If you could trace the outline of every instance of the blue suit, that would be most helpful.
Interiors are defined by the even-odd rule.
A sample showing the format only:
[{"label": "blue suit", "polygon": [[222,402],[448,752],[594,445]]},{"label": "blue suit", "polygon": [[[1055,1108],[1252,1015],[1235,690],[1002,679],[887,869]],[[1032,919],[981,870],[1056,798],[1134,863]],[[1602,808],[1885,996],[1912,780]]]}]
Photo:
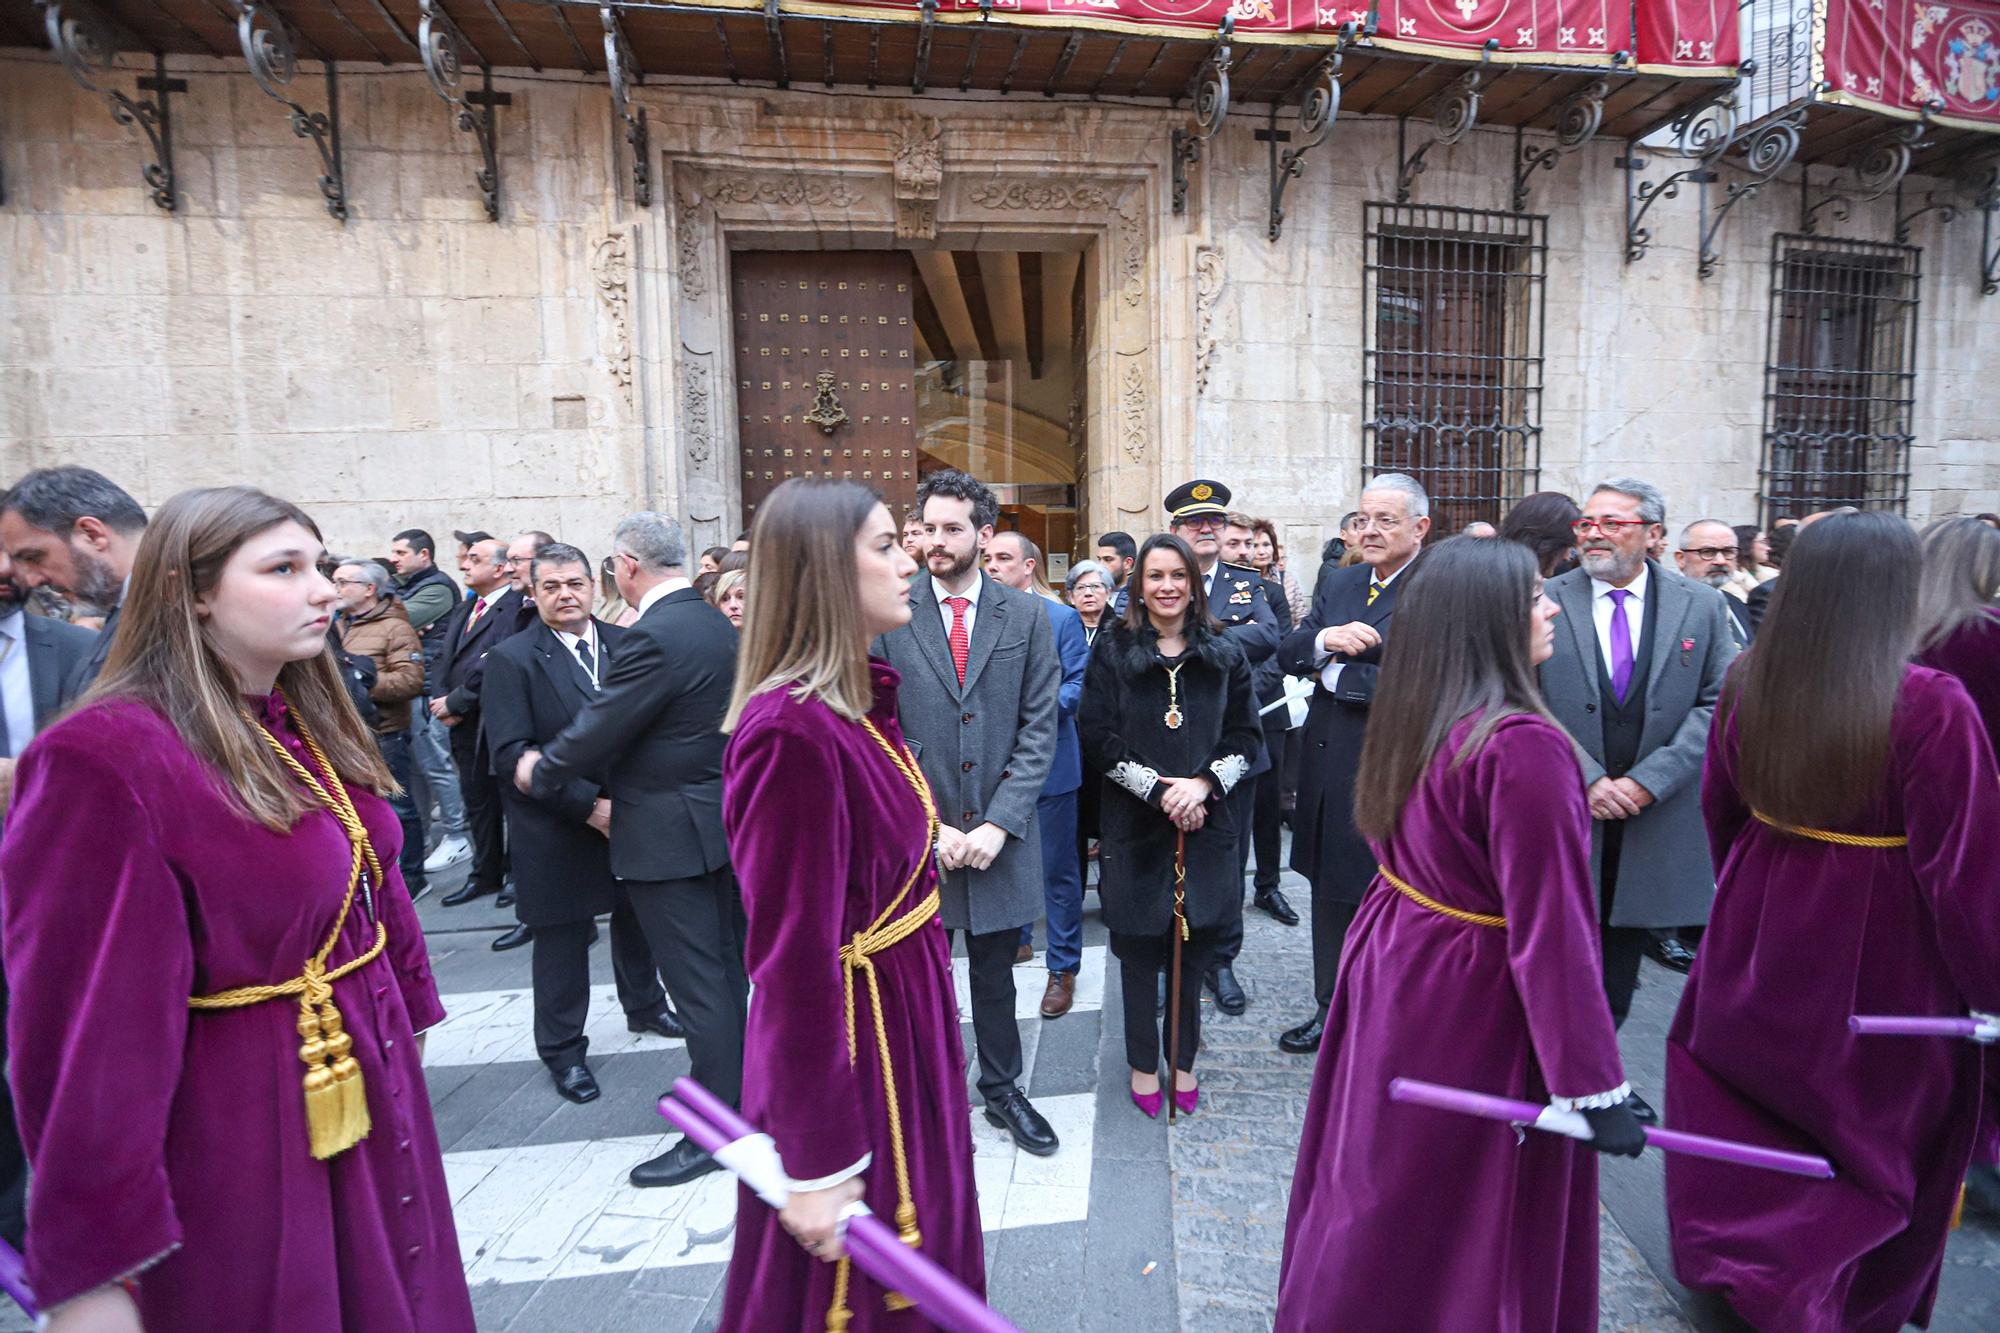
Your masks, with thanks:
[{"label": "blue suit", "polygon": [[[1062,668],[1058,699],[1058,730],[1052,766],[1037,803],[1037,820],[1041,826],[1041,845],[1048,938],[1046,961],[1050,972],[1076,972],[1081,960],[1082,869],[1076,855],[1078,793],[1084,776],[1076,720],[1090,650],[1078,612],[1063,604],[1041,597],[1052,631]],[[1023,929],[1023,942],[1032,943],[1032,922]]]}]

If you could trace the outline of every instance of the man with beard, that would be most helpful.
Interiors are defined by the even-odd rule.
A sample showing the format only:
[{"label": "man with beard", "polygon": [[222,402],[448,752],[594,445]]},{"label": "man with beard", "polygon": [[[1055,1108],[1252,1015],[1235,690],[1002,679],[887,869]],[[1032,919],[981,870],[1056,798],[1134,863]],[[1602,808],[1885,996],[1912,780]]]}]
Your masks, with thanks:
[{"label": "man with beard", "polygon": [[[1575,525],[1581,566],[1547,582],[1546,593],[1561,609],[1554,654],[1540,669],[1540,686],[1549,709],[1583,749],[1588,804],[1594,820],[1593,866],[1598,886],[1606,994],[1615,1024],[1623,1025],[1637,986],[1640,961],[1653,930],[1704,925],[1716,888],[1698,790],[1711,718],[1727,666],[1739,650],[1723,594],[1650,560],[1648,551],[1663,535],[1665,510],[1662,492],[1642,479],[1622,478],[1601,483],[1588,498]],[[1653,1110],[1635,1095],[1631,1109],[1644,1120]]]},{"label": "man with beard", "polygon": [[48,584],[67,598],[105,613],[101,634],[77,669],[71,688],[79,695],[95,680],[108,656],[138,545],[147,521],[144,511],[128,493],[98,472],[75,465],[35,470],[21,479],[0,502],[0,546],[12,560],[16,577],[28,590]]},{"label": "man with beard", "polygon": [[1021,1150],[1044,1157],[1057,1151],[1059,1138],[1020,1088],[1023,1066],[1013,972],[1021,929],[1044,909],[1039,801],[1056,756],[1062,671],[1051,626],[1036,594],[1014,590],[981,572],[980,560],[998,519],[998,503],[991,489],[964,472],[948,469],[925,476],[916,495],[927,528],[926,574],[910,588],[911,621],[877,640],[873,651],[899,672],[898,717],[933,794],[940,823],[937,853],[943,924],[965,938],[979,1085],[987,1121],[1007,1131]]},{"label": "man with beard", "polygon": [[1720,520],[1703,519],[1688,525],[1681,534],[1675,560],[1680,573],[1689,578],[1706,584],[1725,594],[1725,607],[1730,611],[1732,630],[1739,648],[1749,646],[1753,633],[1746,601],[1730,592],[1737,570],[1738,546],[1734,528]]}]

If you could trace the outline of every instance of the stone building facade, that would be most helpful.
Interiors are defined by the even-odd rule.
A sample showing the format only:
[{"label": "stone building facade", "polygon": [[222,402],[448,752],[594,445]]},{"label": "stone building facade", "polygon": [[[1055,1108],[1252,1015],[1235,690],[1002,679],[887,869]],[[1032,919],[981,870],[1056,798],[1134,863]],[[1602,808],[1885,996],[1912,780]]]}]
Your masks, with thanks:
[{"label": "stone building facade", "polygon": [[[163,213],[139,185],[136,140],[42,50],[0,52],[0,473],[67,460],[98,466],[152,505],[185,486],[245,481],[294,498],[317,516],[334,548],[379,551],[401,527],[547,527],[597,553],[619,512],[646,505],[686,517],[697,542],[726,541],[741,524],[740,442],[731,375],[729,253],[741,249],[1018,251],[1074,256],[1083,279],[1075,421],[1082,531],[1156,527],[1165,490],[1194,474],[1226,479],[1249,511],[1272,516],[1308,566],[1364,476],[1364,206],[1396,195],[1397,121],[1343,117],[1286,194],[1284,234],[1267,239],[1270,176],[1264,112],[1227,119],[1192,171],[1187,212],[1172,212],[1170,129],[1186,112],[1055,99],[774,90],[688,82],[637,89],[651,126],[652,203],[634,206],[623,139],[602,80],[499,70],[500,219],[489,222],[472,179],[478,160],[415,65],[342,67],[342,131],[350,218],[333,221],[315,184],[317,161],[240,66],[195,56],[170,60],[189,86],[172,107],[179,208]],[[1547,217],[1538,469],[1522,488],[1578,491],[1607,474],[1645,475],[1669,494],[1671,519],[1755,520],[1763,439],[1774,234],[1797,230],[1801,194],[1791,177],[1741,203],[1718,234],[1719,268],[1699,279],[1696,187],[1654,205],[1650,253],[1628,264],[1623,143],[1591,142],[1535,176],[1529,212]],[[1920,251],[1907,512],[1912,519],[2000,509],[2000,300],[1981,297],[1979,216],[1927,214],[1909,236]],[[1413,188],[1417,203],[1506,211],[1517,157],[1514,132],[1477,130],[1435,150]],[[1897,205],[1885,196],[1821,231],[1888,240]]]}]

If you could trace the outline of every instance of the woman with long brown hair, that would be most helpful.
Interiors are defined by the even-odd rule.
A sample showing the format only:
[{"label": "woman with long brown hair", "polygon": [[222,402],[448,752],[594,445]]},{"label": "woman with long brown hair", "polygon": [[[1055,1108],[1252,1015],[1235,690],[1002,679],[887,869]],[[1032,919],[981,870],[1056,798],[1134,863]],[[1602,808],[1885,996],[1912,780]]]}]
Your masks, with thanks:
[{"label": "woman with long brown hair", "polygon": [[895,522],[873,489],[853,481],[787,480],[759,507],[747,600],[758,609],[742,638],[724,767],[724,818],[747,917],[746,966],[755,987],[747,1023],[742,1101],[745,1117],[770,1136],[795,1187],[778,1215],[742,1189],[721,1327],[746,1333],[923,1328],[922,1316],[849,1265],[840,1248],[839,1212],[857,1198],[975,1291],[985,1283],[958,1017],[946,934],[940,925],[934,848],[939,826],[929,788],[897,724],[898,673],[867,653],[871,640],[908,622],[912,560],[901,547]]},{"label": "woman with long brown hair", "polygon": [[[1124,993],[1124,1026],[1132,1101],[1151,1118],[1164,1108],[1162,1026],[1171,1042],[1173,1020],[1155,1013],[1155,989],[1163,970],[1172,967],[1174,933],[1181,934],[1179,1050],[1164,1053],[1178,1110],[1194,1111],[1199,1099],[1193,1064],[1200,1042],[1200,985],[1222,933],[1242,913],[1241,829],[1227,798],[1255,761],[1260,737],[1248,661],[1208,612],[1204,581],[1192,549],[1178,536],[1160,533],[1141,546],[1124,617],[1099,634],[1088,666],[1077,726],[1089,766],[1104,774],[1100,815],[1099,893],[1112,953],[1120,962]],[[1177,869],[1176,841],[1185,849]]]},{"label": "woman with long brown hair", "polygon": [[1972,1042],[1854,1035],[1847,1024],[1852,1013],[1955,1016],[2000,1010],[2000,776],[1979,716],[1957,679],[1911,662],[1917,639],[1920,545],[1905,520],[1877,511],[1831,515],[1799,531],[1757,638],[1726,679],[1710,736],[1701,798],[1719,885],[1709,925],[1668,1036],[1666,1118],[1671,1126],[1826,1155],[1838,1165],[1838,1179],[1814,1182],[1672,1156],[1665,1171],[1675,1270],[1688,1287],[1721,1292],[1739,1314],[1766,1332],[1896,1329],[1929,1318],[1951,1215],[1972,1151],[1981,1093],[1982,1052]]},{"label": "woman with long brown hair", "polygon": [[1399,1075],[1582,1111],[1601,1151],[1635,1156],[1642,1146],[1602,989],[1585,784],[1574,744],[1541,702],[1534,668],[1552,653],[1555,615],[1529,550],[1512,542],[1454,538],[1423,555],[1398,603],[1356,777],[1355,823],[1379,858],[1379,871],[1351,926],[1318,1057],[1291,1196],[1276,1323],[1285,1333],[1367,1329],[1485,1329],[1577,1333],[1598,1329],[1597,1170],[1585,1146],[1548,1134],[1518,1138],[1512,1128],[1389,1103],[1386,1084]]},{"label": "woman with long brown hair", "polygon": [[401,830],[386,799],[393,780],[346,694],[325,642],[336,591],[315,566],[325,553],[314,523],[293,505],[243,486],[186,492],[166,502],[145,532],[106,669],[78,711],[37,738],[21,758],[0,856],[0,915],[11,995],[11,1076],[34,1180],[27,1255],[29,1279],[56,1329],[472,1330],[473,1323],[415,1034],[443,1019],[419,924],[396,868]]}]

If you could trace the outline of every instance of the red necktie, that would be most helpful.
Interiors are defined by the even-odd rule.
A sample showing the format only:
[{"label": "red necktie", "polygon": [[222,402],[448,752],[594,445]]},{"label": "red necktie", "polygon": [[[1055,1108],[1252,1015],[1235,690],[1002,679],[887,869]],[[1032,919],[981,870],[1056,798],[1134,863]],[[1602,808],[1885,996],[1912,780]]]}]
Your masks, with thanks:
[{"label": "red necktie", "polygon": [[471,613],[466,623],[465,634],[469,635],[486,608],[486,600],[483,596],[476,599]]},{"label": "red necktie", "polygon": [[949,597],[944,600],[951,610],[953,618],[949,634],[949,645],[960,686],[964,685],[969,653],[969,632],[965,613],[971,600],[964,597]]}]

